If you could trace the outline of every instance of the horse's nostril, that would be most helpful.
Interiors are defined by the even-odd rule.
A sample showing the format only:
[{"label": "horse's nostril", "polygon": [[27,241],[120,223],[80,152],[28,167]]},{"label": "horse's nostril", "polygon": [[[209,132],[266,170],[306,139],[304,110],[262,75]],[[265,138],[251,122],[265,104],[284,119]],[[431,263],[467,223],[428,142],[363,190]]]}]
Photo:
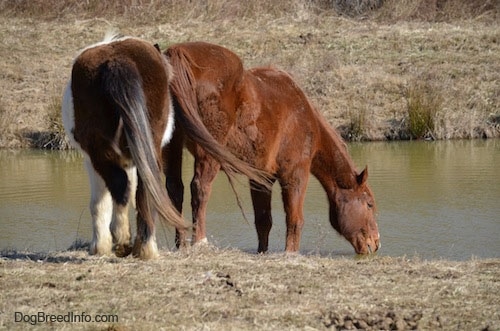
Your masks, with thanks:
[{"label": "horse's nostril", "polygon": [[370,245],[367,245],[368,251],[370,255],[372,253],[372,249]]}]

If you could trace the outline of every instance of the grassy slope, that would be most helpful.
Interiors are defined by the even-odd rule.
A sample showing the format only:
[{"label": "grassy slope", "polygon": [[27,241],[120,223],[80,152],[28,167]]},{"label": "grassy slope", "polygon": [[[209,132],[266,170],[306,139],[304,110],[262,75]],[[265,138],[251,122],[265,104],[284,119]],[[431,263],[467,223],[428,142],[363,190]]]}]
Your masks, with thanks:
[{"label": "grassy slope", "polygon": [[[135,1],[122,0],[110,3],[65,1],[4,1],[0,2],[0,78],[0,88],[3,92],[0,101],[0,147],[38,146],[59,147],[61,129],[59,112],[61,92],[69,74],[72,60],[78,49],[98,41],[109,28],[116,28],[122,33],[141,37],[166,47],[171,43],[192,40],[205,40],[223,45],[237,52],[243,59],[246,66],[273,65],[291,72],[323,114],[350,139],[397,139],[415,137],[409,126],[410,91],[417,91],[418,102],[425,105],[427,99],[438,100],[431,117],[432,123],[424,123],[422,136],[440,139],[455,138],[500,137],[500,96],[498,87],[500,80],[500,34],[497,3],[493,1],[471,3],[476,5],[458,7],[453,4],[470,3],[459,0],[437,1],[448,5],[434,11],[424,0],[418,1],[422,8],[395,1],[387,1],[380,9],[359,14],[353,18],[343,15],[319,1],[323,6],[299,0],[272,2],[261,1],[242,3],[234,0],[195,1],[187,5],[173,1],[151,1],[139,6]],[[353,14],[357,10],[346,8],[347,1],[337,1],[336,9]],[[430,111],[424,105],[422,112]]]}]

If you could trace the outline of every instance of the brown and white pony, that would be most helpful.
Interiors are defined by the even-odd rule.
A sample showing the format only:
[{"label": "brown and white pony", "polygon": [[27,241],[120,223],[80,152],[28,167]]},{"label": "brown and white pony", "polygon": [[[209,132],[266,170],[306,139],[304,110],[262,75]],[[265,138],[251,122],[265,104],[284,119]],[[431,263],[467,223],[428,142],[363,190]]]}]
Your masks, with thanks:
[{"label": "brown and white pony", "polygon": [[[277,180],[281,184],[287,230],[285,251],[298,252],[304,222],[303,205],[310,172],[318,179],[326,192],[330,208],[329,216],[331,225],[351,243],[357,253],[364,254],[376,251],[380,246],[379,232],[375,217],[375,203],[373,194],[367,183],[368,171],[357,172],[341,138],[312,106],[303,92],[287,73],[271,68],[260,68],[244,71],[241,61],[237,55],[221,46],[198,42],[173,45],[165,53],[175,73],[171,84],[175,106],[188,109],[188,113],[198,113],[204,124],[215,138],[239,158],[272,175],[272,181]],[[193,218],[195,227],[194,242],[206,240],[205,216],[212,183],[220,168],[218,162],[205,152],[202,146],[184,138],[182,128],[177,128],[168,149],[167,188],[175,205],[181,212],[182,204],[181,153],[185,142],[195,159],[195,172],[191,183]],[[268,239],[272,224],[271,211],[271,189],[250,180],[256,227],[259,243],[257,252],[265,252],[268,248]]]},{"label": "brown and white pony", "polygon": [[[84,49],[74,61],[70,80],[64,93],[62,110],[65,129],[73,145],[83,152],[91,188],[90,208],[93,222],[93,236],[89,253],[103,255],[111,254],[114,243],[116,255],[126,255],[130,253],[144,259],[152,258],[158,255],[155,237],[155,221],[159,217],[183,234],[186,227],[181,216],[173,206],[161,183],[163,162],[161,150],[170,140],[174,127],[174,114],[168,86],[172,73],[170,65],[160,51],[151,44],[136,38],[107,36],[104,41]],[[197,128],[200,132],[190,132],[189,118],[184,121],[187,135],[212,152],[213,156],[232,170],[247,172],[254,179],[263,181],[258,172],[229,153],[210,136],[205,128]],[[128,214],[129,205],[136,198],[137,217],[137,236],[131,248]]]}]

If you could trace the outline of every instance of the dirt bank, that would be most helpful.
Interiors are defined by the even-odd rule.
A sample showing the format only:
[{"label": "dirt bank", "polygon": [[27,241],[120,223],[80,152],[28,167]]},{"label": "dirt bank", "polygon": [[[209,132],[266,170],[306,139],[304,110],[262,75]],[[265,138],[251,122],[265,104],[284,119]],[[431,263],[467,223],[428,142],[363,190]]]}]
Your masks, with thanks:
[{"label": "dirt bank", "polygon": [[[79,49],[99,41],[107,30],[114,28],[125,34],[140,37],[160,44],[163,49],[175,42],[202,40],[224,45],[239,54],[247,67],[273,65],[290,72],[329,121],[349,140],[376,140],[422,138],[436,139],[500,137],[500,52],[499,5],[496,1],[428,0],[414,1],[415,7],[399,1],[266,1],[246,2],[227,0],[178,2],[174,1],[119,1],[102,3],[97,1],[14,1],[0,0],[0,143],[0,147],[28,147],[57,148],[64,147],[60,113],[62,90],[70,72],[72,60]],[[353,3],[364,4],[358,8]]]},{"label": "dirt bank", "polygon": [[[131,258],[122,259],[89,257],[85,251],[60,252],[47,254],[3,252],[0,259],[0,329],[121,330],[322,330],[326,329],[407,330],[500,330],[500,305],[498,298],[500,287],[500,259],[457,261],[424,261],[417,259],[381,257],[363,260],[279,254],[261,255],[250,254],[235,250],[222,250],[209,247],[202,247],[186,252],[162,252],[159,260],[144,262]],[[51,323],[41,322],[51,318],[55,320]]]}]

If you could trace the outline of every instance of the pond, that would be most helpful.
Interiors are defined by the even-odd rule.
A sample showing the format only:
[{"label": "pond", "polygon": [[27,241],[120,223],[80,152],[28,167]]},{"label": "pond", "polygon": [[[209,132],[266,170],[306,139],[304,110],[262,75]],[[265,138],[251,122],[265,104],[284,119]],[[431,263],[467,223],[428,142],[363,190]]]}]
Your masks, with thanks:
[{"label": "pond", "polygon": [[[476,257],[500,257],[500,177],[498,173],[500,161],[500,140],[475,140],[470,141],[412,142],[380,142],[349,144],[348,148],[357,166],[361,169],[367,164],[369,168],[369,182],[375,194],[378,207],[378,220],[383,245],[378,255],[420,257],[426,259],[442,258],[460,260]],[[92,233],[88,207],[89,193],[88,181],[81,157],[77,152],[53,152],[33,150],[0,150],[0,249],[47,251],[67,249],[76,239],[90,240]],[[225,176],[222,172],[216,180],[208,208],[207,227],[209,241],[220,247],[232,247],[251,252],[256,252],[257,242],[249,193],[245,179],[241,177],[237,190],[241,196],[247,221],[243,217]],[[305,223],[301,246],[301,253],[353,257],[354,252],[351,246],[331,228],[328,219],[328,207],[325,193],[313,177],[309,184],[305,205]],[[270,238],[270,251],[277,252],[284,250],[285,223],[279,185],[275,186],[273,201],[273,227]],[[186,188],[184,207],[186,220],[190,220],[189,182],[192,175],[192,157],[186,152],[184,166],[184,180]],[[173,229],[160,226],[157,234],[160,247],[173,248]],[[135,220],[131,211],[131,219],[135,228]]]}]

